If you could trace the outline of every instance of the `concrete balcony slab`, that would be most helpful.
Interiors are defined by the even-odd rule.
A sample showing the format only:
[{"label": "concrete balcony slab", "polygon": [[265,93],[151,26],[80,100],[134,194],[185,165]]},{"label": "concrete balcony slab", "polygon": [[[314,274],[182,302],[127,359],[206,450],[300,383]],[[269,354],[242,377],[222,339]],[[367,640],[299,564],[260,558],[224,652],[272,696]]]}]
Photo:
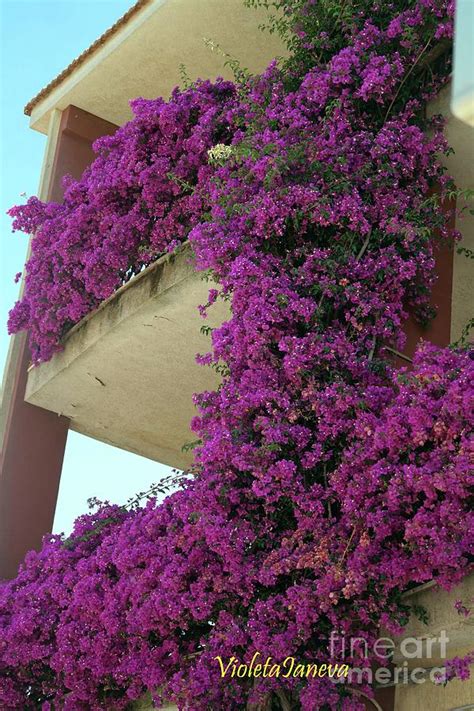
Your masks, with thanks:
[{"label": "concrete balcony slab", "polygon": [[182,452],[182,445],[196,439],[189,427],[191,419],[196,412],[192,399],[192,393],[217,388],[220,379],[211,368],[195,364],[195,354],[208,352],[211,340],[200,332],[202,324],[216,326],[229,317],[228,307],[223,301],[213,305],[205,322],[200,316],[197,307],[206,302],[210,286],[195,269],[189,245],[183,245],[175,254],[164,256],[122,287],[98,308],[73,327],[64,340],[64,350],[55,354],[51,360],[30,369],[25,399],[30,403],[71,418],[71,429],[99,440],[177,468],[186,468],[192,460],[192,453]]}]

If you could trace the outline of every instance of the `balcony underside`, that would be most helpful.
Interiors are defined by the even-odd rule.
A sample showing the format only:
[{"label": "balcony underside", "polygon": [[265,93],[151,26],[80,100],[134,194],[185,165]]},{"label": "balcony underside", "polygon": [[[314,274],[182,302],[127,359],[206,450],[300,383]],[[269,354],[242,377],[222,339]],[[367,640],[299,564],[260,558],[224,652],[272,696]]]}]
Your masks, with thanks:
[{"label": "balcony underside", "polygon": [[189,246],[185,245],[176,254],[163,257],[125,285],[95,311],[86,317],[69,332],[64,343],[64,350],[54,355],[52,360],[30,369],[26,394],[27,402],[68,417],[71,421],[71,429],[99,440],[178,468],[185,468],[192,459],[192,454],[183,452],[181,447],[195,438],[189,427],[191,419],[196,412],[192,400],[192,393],[216,388],[219,378],[211,368],[195,364],[195,354],[209,351],[210,339],[199,332],[202,324],[217,325],[228,317],[227,305],[219,301],[210,309],[208,319],[203,321],[196,306],[206,303],[210,285],[195,271]]}]

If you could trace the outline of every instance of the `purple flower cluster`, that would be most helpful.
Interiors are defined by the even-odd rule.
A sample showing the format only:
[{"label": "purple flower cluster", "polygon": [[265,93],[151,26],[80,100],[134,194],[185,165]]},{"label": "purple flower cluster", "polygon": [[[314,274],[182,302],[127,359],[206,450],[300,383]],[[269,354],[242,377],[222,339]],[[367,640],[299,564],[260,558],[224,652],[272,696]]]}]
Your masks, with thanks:
[{"label": "purple flower cluster", "polygon": [[[249,660],[256,651],[266,658],[328,662],[330,630],[375,641],[380,624],[398,633],[410,612],[401,595],[406,588],[433,579],[448,588],[465,576],[474,547],[474,517],[469,508],[473,362],[466,352],[421,345],[411,370],[397,371],[387,361],[385,346],[404,347],[403,325],[409,309],[423,311],[434,276],[433,241],[451,238],[441,199],[448,183],[437,155],[447,147],[438,122],[427,136],[419,115],[425,99],[442,81],[433,69],[418,98],[407,97],[393,114],[402,85],[418,87],[413,65],[429,38],[450,34],[450,4],[439,0],[418,0],[408,12],[367,2],[373,12],[342,28],[343,46],[295,80],[274,66],[237,89],[225,82],[201,83],[165,102],[135,102],[136,118],[113,137],[99,141],[100,155],[79,183],[70,182],[64,205],[43,205],[34,200],[14,211],[17,228],[36,230],[25,295],[12,314],[12,328],[30,328],[36,361],[50,357],[63,330],[161,252],[189,238],[200,269],[210,270],[220,286],[208,299],[229,298],[232,318],[212,332],[212,352],[199,358],[221,370],[221,388],[194,396],[199,412],[191,425],[199,438],[193,478],[162,503],[132,511],[106,506],[78,521],[71,540],[47,537],[41,552],[29,554],[16,579],[0,586],[0,702],[7,708],[120,709],[149,690],[157,702],[172,698],[182,710],[239,709],[273,700],[306,711],[365,708],[348,686],[325,679],[222,679],[214,656]],[[305,23],[320,4],[298,3]],[[456,661],[451,668],[466,676],[466,662]],[[301,28],[299,41],[312,44]]]},{"label": "purple flower cluster", "polygon": [[[42,551],[29,553],[17,577],[0,588],[0,704],[9,709],[47,708],[50,701],[66,710],[120,708],[150,689],[157,699],[172,698],[185,709],[240,709],[252,693],[267,694],[283,680],[267,679],[253,691],[246,680],[222,680],[214,656],[251,658],[255,650],[279,660],[289,655],[310,660],[327,660],[330,629],[375,640],[380,622],[398,632],[408,613],[399,596],[405,586],[435,578],[445,586],[456,585],[465,571],[474,517],[465,500],[469,484],[469,389],[474,367],[468,356],[426,346],[418,353],[413,370],[394,375],[391,383],[368,386],[358,400],[351,398],[355,416],[347,417],[348,402],[343,393],[334,396],[333,409],[346,414],[346,444],[336,467],[324,479],[324,467],[296,464],[289,451],[290,446],[314,452],[302,425],[254,420],[262,438],[258,447],[243,438],[250,421],[235,435],[239,444],[233,448],[230,435],[201,475],[161,504],[152,503],[131,513],[107,505],[95,515],[80,518],[67,545],[61,537],[46,538]],[[311,680],[299,691],[302,709],[361,709],[356,698],[324,679]],[[296,693],[296,681],[287,679],[287,694]],[[455,659],[452,666],[466,674],[466,665]],[[327,450],[317,460],[329,462]]]},{"label": "purple flower cluster", "polygon": [[79,181],[65,179],[64,203],[43,203],[33,196],[26,204],[10,209],[14,229],[34,234],[31,247],[31,256],[26,266],[25,294],[10,313],[9,332],[28,329],[33,362],[47,360],[59,347],[59,341],[66,331],[110,295],[122,284],[163,253],[185,240],[190,230],[205,209],[198,191],[194,191],[195,184],[207,180],[212,171],[207,162],[207,150],[217,142],[228,138],[228,129],[223,109],[232,104],[236,88],[229,82],[202,82],[191,91],[182,93],[176,90],[171,101],[138,99],[132,102],[135,118],[112,135],[98,139],[94,145],[98,156]]}]

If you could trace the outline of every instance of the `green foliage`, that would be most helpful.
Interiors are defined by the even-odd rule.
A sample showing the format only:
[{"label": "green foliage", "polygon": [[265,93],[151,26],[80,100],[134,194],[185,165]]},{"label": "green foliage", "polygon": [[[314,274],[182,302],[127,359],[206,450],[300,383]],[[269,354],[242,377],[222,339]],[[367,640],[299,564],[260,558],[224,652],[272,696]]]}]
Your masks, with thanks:
[{"label": "green foliage", "polygon": [[426,608],[420,605],[416,604],[411,606],[412,613],[414,614],[416,618],[424,624],[428,625],[430,620],[428,612]]},{"label": "green foliage", "polygon": [[226,52],[218,43],[206,37],[204,40],[206,46],[212,51],[220,55],[224,60],[224,66],[229,68],[232,72],[234,79],[236,83],[244,85],[252,76],[248,69],[242,66],[240,60]]}]

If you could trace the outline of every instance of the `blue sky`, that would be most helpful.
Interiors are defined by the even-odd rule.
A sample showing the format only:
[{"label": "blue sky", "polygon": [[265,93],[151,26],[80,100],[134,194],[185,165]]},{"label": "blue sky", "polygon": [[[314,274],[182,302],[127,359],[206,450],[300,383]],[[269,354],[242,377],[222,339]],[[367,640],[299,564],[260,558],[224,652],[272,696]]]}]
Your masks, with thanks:
[{"label": "blue sky", "polygon": [[[36,195],[45,144],[45,136],[30,129],[22,108],[32,97],[125,12],[133,4],[131,0],[0,0],[1,54],[1,104],[0,121],[1,149],[0,219],[1,239],[0,340],[0,364],[2,373],[8,349],[6,322],[9,309],[17,298],[19,285],[13,283],[13,276],[23,269],[28,238],[20,233],[12,234],[10,219],[5,213],[9,207],[23,201],[22,193]],[[135,492],[144,490],[170,471],[167,467],[71,432],[69,432],[54,528],[55,532],[69,531],[74,518],[86,510],[86,499],[92,496],[124,504]]]}]

